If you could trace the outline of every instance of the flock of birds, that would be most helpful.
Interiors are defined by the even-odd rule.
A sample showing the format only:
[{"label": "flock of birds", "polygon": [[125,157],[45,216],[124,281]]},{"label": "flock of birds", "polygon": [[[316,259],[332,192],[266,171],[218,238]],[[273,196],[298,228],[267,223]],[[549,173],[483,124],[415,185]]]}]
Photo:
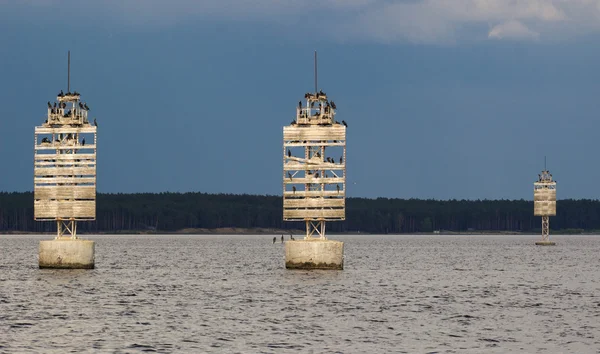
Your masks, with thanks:
[{"label": "flock of birds", "polygon": [[[321,115],[321,111],[328,113],[330,108],[337,109],[337,107],[334,101],[328,101],[325,93],[321,90],[315,94],[308,92],[303,96],[307,99],[315,99],[313,98],[319,99],[325,102],[325,106],[323,107],[322,103],[319,103],[319,110],[315,114],[317,117]],[[342,123],[335,121],[335,124],[342,124],[347,127],[347,123],[342,119]],[[298,106],[301,112],[302,110],[302,101],[300,101]],[[297,124],[296,120],[291,121],[291,125]],[[311,108],[313,108],[316,102],[311,102]],[[301,117],[307,117],[303,114],[301,114]]]},{"label": "flock of birds", "polygon": [[327,100],[326,95],[322,90],[318,90],[320,91],[314,94],[310,92],[307,92],[304,97],[306,98],[306,99],[315,97],[315,98],[319,99],[320,97],[325,99],[326,100]]},{"label": "flock of birds", "polygon": [[[552,174],[544,172],[542,176],[542,174],[538,174],[538,182],[547,182],[552,181]],[[556,182],[558,181],[553,181]]]},{"label": "flock of birds", "polygon": [[81,96],[79,95],[81,94],[76,91],[72,92],[74,93],[68,92],[65,94],[62,89],[58,95],[59,97],[70,96]]},{"label": "flock of birds", "polygon": [[[335,164],[335,160],[330,157],[325,157],[325,161],[329,163]],[[288,158],[292,157],[291,149],[287,149],[287,154]],[[319,99],[320,95],[325,96],[325,94],[321,91],[315,95]],[[314,95],[310,93],[306,93],[305,98],[313,97]],[[288,176],[290,180],[294,180],[292,174],[288,171]],[[322,156],[318,152],[314,154],[314,157],[320,158]],[[292,190],[295,195],[297,190],[295,186],[292,186]],[[342,164],[343,162],[343,156],[339,158],[339,163]],[[314,174],[314,178],[319,178],[319,174],[318,172]],[[337,192],[340,193],[340,186],[336,185]],[[342,119],[342,124],[347,127],[347,123]],[[327,173],[325,172],[323,177],[328,178]],[[294,119],[291,124],[293,125],[297,123]],[[332,100],[332,106],[335,110],[335,105]],[[308,171],[307,174],[312,175],[312,171]],[[299,102],[299,106],[301,107],[302,102]],[[335,124],[341,124],[336,121]],[[334,140],[334,144],[338,141]],[[304,143],[308,143],[305,140]]]},{"label": "flock of birds", "polygon": [[[334,101],[331,101],[331,104],[329,101],[325,101],[325,113],[329,113],[328,112],[330,108],[337,109],[336,105]],[[324,108],[323,107],[322,103],[319,103],[319,111]],[[299,109],[302,109],[302,101],[299,101]],[[311,101],[311,108],[314,108],[315,104],[314,100],[312,103]]]},{"label": "flock of birds", "polygon": [[[47,105],[50,110],[52,114],[58,114],[60,109],[64,110],[67,106],[66,102],[61,102],[57,104],[55,101],[53,105],[48,100]],[[69,92],[65,93],[61,90],[58,95],[59,97],[72,96],[80,96],[80,92],[74,91],[73,93]],[[81,110],[90,111],[89,106],[84,102],[79,102],[78,105]],[[68,117],[74,114],[70,109],[62,117]],[[97,128],[97,122],[95,117],[93,123]],[[46,119],[46,123],[48,122]]]},{"label": "flock of birds", "polygon": [[[51,143],[50,139],[46,137],[44,137],[41,142],[44,143]],[[64,138],[67,140],[71,140],[74,138],[72,134],[70,133]],[[85,142],[85,138],[82,138],[81,145],[81,146],[85,146],[86,140]],[[56,143],[60,143],[62,141],[58,139],[55,140]]]},{"label": "flock of birds", "polygon": [[[290,239],[291,241],[295,240],[292,234],[290,232]],[[281,243],[285,242],[284,241],[284,235],[281,235]],[[273,244],[276,243],[277,239],[277,237],[273,237]]]},{"label": "flock of birds", "polygon": [[[62,108],[62,109],[66,108],[66,103],[64,102],[59,103],[57,108],[57,103],[55,102],[53,106],[50,102],[50,101],[47,102],[48,108],[52,110],[52,113],[57,113],[58,111],[58,109]],[[90,110],[89,106],[85,103],[83,103],[79,102],[79,107],[83,110],[89,111]]]},{"label": "flock of birds", "polygon": [[[334,163],[335,165],[335,161],[334,159],[330,157],[326,157],[326,161],[330,163]],[[292,155],[290,150],[288,148],[287,153],[287,154],[290,159]],[[318,158],[321,158],[320,153],[317,152],[314,156]],[[343,162],[343,156],[341,156],[339,160],[339,163],[342,164]]]},{"label": "flock of birds", "polygon": [[[307,171],[307,175],[312,175],[316,178],[320,178],[318,177],[320,176],[318,172],[314,173],[314,176],[311,171]],[[331,157],[327,157],[326,160],[327,162],[335,164],[335,160]],[[293,177],[291,173],[291,172],[288,171],[288,178],[293,181]],[[291,151],[288,149],[287,153],[288,157],[292,157]],[[295,195],[296,190],[296,186],[292,186],[292,190]],[[343,157],[340,157],[339,162],[341,165],[343,162]],[[340,186],[336,185],[337,192],[339,193],[340,191]],[[325,178],[329,178],[326,172],[325,171],[324,175]],[[315,154],[316,157],[320,157],[320,156],[319,152]]]}]

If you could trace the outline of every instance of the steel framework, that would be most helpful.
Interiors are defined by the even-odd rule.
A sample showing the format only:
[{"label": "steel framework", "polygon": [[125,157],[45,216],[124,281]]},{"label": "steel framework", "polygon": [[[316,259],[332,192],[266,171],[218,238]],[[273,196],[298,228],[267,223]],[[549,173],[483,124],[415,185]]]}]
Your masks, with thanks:
[{"label": "steel framework", "polygon": [[542,241],[547,242],[549,241],[549,216],[542,216]]}]

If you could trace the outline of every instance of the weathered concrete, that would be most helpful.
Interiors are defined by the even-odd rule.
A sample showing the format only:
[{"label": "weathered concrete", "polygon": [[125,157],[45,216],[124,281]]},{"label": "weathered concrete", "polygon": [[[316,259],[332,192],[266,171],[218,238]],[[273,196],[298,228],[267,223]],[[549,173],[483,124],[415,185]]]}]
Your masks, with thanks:
[{"label": "weathered concrete", "polygon": [[95,265],[95,242],[90,240],[83,240],[79,239],[73,240],[68,237],[63,239],[59,239],[40,241],[39,252],[39,268],[52,268],[75,269],[93,269]]},{"label": "weathered concrete", "polygon": [[315,240],[297,240],[285,242],[285,260],[286,268],[297,269],[343,269],[343,242],[339,241],[313,239]]},{"label": "weathered concrete", "polygon": [[539,241],[535,242],[535,245],[542,246],[552,246],[556,245],[555,242],[549,241]]}]

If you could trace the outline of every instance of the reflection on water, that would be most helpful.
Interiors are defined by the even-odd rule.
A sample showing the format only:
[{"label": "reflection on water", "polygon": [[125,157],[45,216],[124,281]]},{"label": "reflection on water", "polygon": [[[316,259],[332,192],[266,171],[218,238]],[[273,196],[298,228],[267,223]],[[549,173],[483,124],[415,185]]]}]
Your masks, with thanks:
[{"label": "reflection on water", "polygon": [[52,236],[0,236],[0,352],[80,352],[84,351],[133,352],[315,352],[498,353],[513,352],[596,352],[600,346],[600,237],[550,237],[559,244],[555,247],[535,247],[536,236],[341,236],[332,238],[345,241],[345,271],[284,270],[283,244],[272,244],[272,236],[88,236],[96,242],[96,270],[41,270],[37,268],[38,241]]}]

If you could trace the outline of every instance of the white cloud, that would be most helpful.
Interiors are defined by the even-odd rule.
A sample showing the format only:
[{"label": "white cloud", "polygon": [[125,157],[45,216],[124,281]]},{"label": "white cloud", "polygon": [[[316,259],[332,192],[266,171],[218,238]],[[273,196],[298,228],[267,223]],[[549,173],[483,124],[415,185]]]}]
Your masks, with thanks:
[{"label": "white cloud", "polygon": [[541,24],[552,24],[557,25],[569,19],[564,9],[573,9],[576,2],[583,6],[586,0],[573,0],[569,2],[557,0],[458,0],[454,1],[440,0],[423,0],[410,2],[388,2],[374,8],[367,8],[357,16],[356,22],[360,24],[354,34],[367,39],[386,41],[443,42],[481,38],[490,34],[489,30],[490,25],[495,29],[494,34],[503,32],[502,38],[537,38],[538,31],[528,26],[536,27]]},{"label": "white cloud", "polygon": [[344,30],[364,39],[387,42],[392,41],[430,42],[437,43],[486,39],[525,40],[547,39],[552,40],[571,37],[584,33],[600,31],[600,0],[437,0],[385,1],[381,0],[356,12],[356,18],[344,18]]},{"label": "white cloud", "polygon": [[500,39],[539,39],[539,33],[533,31],[528,28],[520,22],[515,20],[511,20],[502,24],[494,26],[490,31],[488,35],[489,38]]},{"label": "white cloud", "polygon": [[590,32],[600,31],[600,0],[319,0],[106,0],[99,2],[84,2],[73,0],[27,0],[16,5],[12,1],[0,0],[0,13],[3,6],[59,6],[65,8],[102,13],[134,26],[167,26],[186,21],[196,21],[207,19],[222,21],[252,21],[272,23],[296,29],[300,33],[311,31],[343,40],[360,40],[386,42],[397,42],[408,41],[422,43],[438,43],[474,40],[502,39],[506,40],[519,39],[551,39],[562,38]]}]

